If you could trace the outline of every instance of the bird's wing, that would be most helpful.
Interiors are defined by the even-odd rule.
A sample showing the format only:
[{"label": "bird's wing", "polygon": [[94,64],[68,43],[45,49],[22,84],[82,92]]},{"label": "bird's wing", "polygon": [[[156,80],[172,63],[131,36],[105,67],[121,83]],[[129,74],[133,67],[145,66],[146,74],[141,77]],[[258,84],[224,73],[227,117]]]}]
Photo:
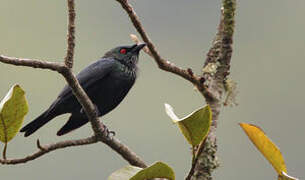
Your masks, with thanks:
[{"label": "bird's wing", "polygon": [[[103,58],[91,64],[84,69],[76,76],[80,84],[85,90],[97,81],[103,78],[109,74],[112,70],[115,64],[116,64],[114,59]],[[58,97],[58,99],[65,99],[73,95],[70,87],[67,85],[66,85],[61,92]]]}]

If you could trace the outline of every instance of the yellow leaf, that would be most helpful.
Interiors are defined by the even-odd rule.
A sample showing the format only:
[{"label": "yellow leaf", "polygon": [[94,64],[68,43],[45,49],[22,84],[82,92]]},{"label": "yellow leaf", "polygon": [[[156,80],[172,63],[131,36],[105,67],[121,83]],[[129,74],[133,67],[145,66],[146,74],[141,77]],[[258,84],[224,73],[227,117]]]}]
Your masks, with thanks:
[{"label": "yellow leaf", "polygon": [[146,168],[145,169],[129,165],[123,168],[116,171],[109,176],[108,180],[144,180],[156,178],[165,178],[171,180],[175,180],[175,176],[174,172],[171,167],[162,162],[156,162],[156,163]]},{"label": "yellow leaf", "polygon": [[9,142],[18,132],[23,122],[23,120],[28,111],[28,105],[25,97],[25,93],[23,89],[18,85],[14,85],[3,99],[0,104],[0,141],[4,142],[5,143]]},{"label": "yellow leaf", "polygon": [[278,180],[298,180],[298,179],[291,176],[290,176],[284,172],[282,172],[282,175],[278,175]]},{"label": "yellow leaf", "polygon": [[242,128],[249,138],[257,148],[271,164],[279,175],[283,172],[287,172],[286,166],[282,155],[279,149],[265,134],[259,127],[254,125],[243,123],[239,123],[239,124]]},{"label": "yellow leaf", "polygon": [[193,146],[197,146],[208,134],[211,125],[212,119],[212,113],[210,108],[208,105],[197,110],[185,117],[180,119],[177,117],[173,111],[173,109],[169,104],[165,104],[165,108],[167,115],[171,118],[174,123],[177,123],[182,133],[190,144]]}]

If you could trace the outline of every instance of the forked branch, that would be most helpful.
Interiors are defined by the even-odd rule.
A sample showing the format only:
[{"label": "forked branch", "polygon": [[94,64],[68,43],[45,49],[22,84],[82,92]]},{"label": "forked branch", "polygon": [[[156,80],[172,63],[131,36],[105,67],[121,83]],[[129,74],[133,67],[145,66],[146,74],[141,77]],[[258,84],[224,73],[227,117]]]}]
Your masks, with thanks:
[{"label": "forked branch", "polygon": [[143,40],[147,45],[147,46],[151,53],[155,61],[158,65],[160,69],[173,73],[191,82],[199,89],[203,90],[203,86],[201,82],[199,77],[193,74],[189,73],[187,69],[183,69],[179,67],[167,60],[163,59],[157,50],[155,46],[147,34],[139,18],[136,14],[133,8],[128,2],[127,0],[115,0],[120,3],[122,7],[127,13],[134,26],[138,32],[141,36]]},{"label": "forked branch", "polygon": [[217,159],[215,154],[217,150],[216,137],[215,133],[217,125],[217,121],[222,103],[222,97],[225,90],[224,85],[228,74],[229,74],[232,49],[234,26],[234,20],[236,0],[222,0],[221,18],[217,34],[208,53],[203,69],[204,73],[200,76],[195,76],[190,68],[185,70],[176,66],[168,61],[162,58],[158,52],[155,46],[149,38],[133,8],[129,3],[128,0],[115,0],[120,3],[122,7],[127,13],[135,28],[141,36],[143,40],[147,45],[150,52],[149,53],[154,59],[160,69],[173,73],[187,80],[196,86],[212,109],[213,115],[213,123],[208,138],[197,148],[196,157],[189,174],[186,178],[194,180],[200,179],[207,180],[213,179],[211,173],[218,165]]}]

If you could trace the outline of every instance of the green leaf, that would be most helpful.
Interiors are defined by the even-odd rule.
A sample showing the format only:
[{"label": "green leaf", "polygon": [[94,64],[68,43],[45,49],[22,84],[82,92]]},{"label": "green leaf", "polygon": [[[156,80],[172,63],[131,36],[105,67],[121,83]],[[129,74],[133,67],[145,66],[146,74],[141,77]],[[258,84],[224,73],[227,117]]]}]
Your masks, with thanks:
[{"label": "green leaf", "polygon": [[157,162],[151,166],[144,169],[137,167],[129,165],[123,168],[116,171],[109,176],[108,180],[144,180],[156,178],[165,178],[171,180],[175,180],[175,176],[174,172],[171,167],[162,162]]},{"label": "green leaf", "polygon": [[24,118],[28,111],[28,105],[25,97],[25,93],[23,89],[18,85],[14,85],[3,99],[0,104],[0,141],[1,141],[5,143],[9,142],[18,132],[23,122]]},{"label": "green leaf", "polygon": [[199,145],[202,140],[205,139],[208,134],[211,125],[212,119],[212,113],[210,108],[209,105],[202,107],[183,118],[179,119],[175,114],[172,107],[168,104],[165,104],[165,110],[167,114],[172,120],[175,123],[177,123],[182,133],[190,144],[193,146],[195,146]]},{"label": "green leaf", "polygon": [[137,173],[143,169],[138,167],[137,167],[129,165],[116,171],[111,174],[108,178],[108,180],[128,180]]},{"label": "green leaf", "polygon": [[151,166],[140,171],[135,175],[129,180],[141,180],[157,178],[165,178],[171,180],[175,180],[175,176],[174,172],[171,167],[170,167],[166,164],[162,162],[157,162]]}]

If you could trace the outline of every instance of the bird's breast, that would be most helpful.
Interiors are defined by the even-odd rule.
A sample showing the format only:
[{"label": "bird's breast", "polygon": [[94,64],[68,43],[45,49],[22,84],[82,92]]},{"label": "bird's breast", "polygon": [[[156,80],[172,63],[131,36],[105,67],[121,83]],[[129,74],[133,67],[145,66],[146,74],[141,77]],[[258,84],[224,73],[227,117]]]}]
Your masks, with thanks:
[{"label": "bird's breast", "polygon": [[95,93],[93,93],[96,97],[91,98],[93,101],[97,106],[101,114],[99,115],[103,115],[107,113],[113,109],[120,104],[120,103],[125,97],[133,85],[136,79],[136,77],[135,76],[131,76],[127,73],[117,72],[113,73],[111,73],[100,81]]}]

